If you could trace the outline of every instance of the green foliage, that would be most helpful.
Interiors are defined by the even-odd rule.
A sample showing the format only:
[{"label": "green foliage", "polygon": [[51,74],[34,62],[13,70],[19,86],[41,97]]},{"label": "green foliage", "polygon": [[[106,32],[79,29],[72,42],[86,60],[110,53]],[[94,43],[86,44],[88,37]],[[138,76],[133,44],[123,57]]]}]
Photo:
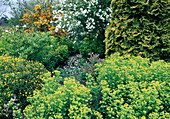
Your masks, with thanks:
[{"label": "green foliage", "polygon": [[8,52],[7,50],[6,52],[5,46],[11,47],[10,46],[10,45],[7,41],[1,40],[0,41],[0,55],[5,54],[9,53]]},{"label": "green foliage", "polygon": [[104,80],[108,81],[110,89],[114,89],[118,87],[118,84],[128,84],[129,81],[139,82],[144,81],[149,82],[153,81],[170,82],[169,78],[170,76],[170,64],[163,61],[164,60],[157,61],[150,63],[149,59],[143,58],[139,56],[136,56],[138,57],[128,55],[124,56],[120,56],[120,53],[117,53],[113,54],[108,58],[104,61],[103,65],[100,64],[96,70],[98,72],[98,76],[97,80],[100,81]]},{"label": "green foliage", "polygon": [[50,36],[50,33],[45,33],[35,32],[27,34],[25,32],[17,33],[15,31],[11,33],[4,33],[0,39],[0,45],[4,45],[3,46],[0,51],[1,51],[0,54],[8,52],[9,54],[10,55],[18,57],[22,57],[28,60],[38,61],[39,62],[45,65],[46,68],[51,71],[57,67],[57,66],[62,65],[64,64],[68,57],[68,46],[64,44],[64,39],[58,39],[54,37]]},{"label": "green foliage", "polygon": [[82,42],[81,40],[79,43],[79,41],[75,43],[75,49],[77,48],[79,53],[84,57],[86,58],[88,57],[88,53],[92,53],[93,52],[96,54],[100,54],[100,57],[104,58],[104,51],[105,53],[104,49],[105,45],[104,45],[103,41],[100,40],[96,41],[93,35],[90,35],[89,38],[84,38]]},{"label": "green foliage", "polygon": [[90,90],[76,81],[74,78],[66,78],[64,82],[64,85],[60,85],[57,81],[62,79],[59,76],[59,72],[55,70],[55,77],[50,77],[50,74],[46,74],[46,77],[42,79],[45,83],[41,91],[35,91],[33,97],[29,97],[28,99],[31,103],[31,105],[29,105],[25,108],[24,112],[24,116],[28,118],[35,119],[40,118],[49,119],[53,119],[55,118],[60,119],[75,118],[73,119],[80,118],[80,119],[85,118],[85,119],[102,116],[94,113],[96,112],[92,110],[92,109],[88,107],[89,101],[91,97]]},{"label": "green foliage", "polygon": [[8,23],[9,26],[17,25],[21,25],[22,23],[23,22],[19,21],[22,17],[20,14],[19,16],[17,16],[9,18]]},{"label": "green foliage", "polygon": [[112,0],[111,6],[112,8],[112,17],[110,23],[111,23],[109,27],[107,28],[106,33],[106,52],[105,50],[106,55],[110,55],[110,54],[115,52],[119,52],[122,54],[120,55],[128,54],[135,55],[135,56],[139,55],[146,58],[151,58],[151,60],[157,60],[162,59],[169,62],[170,61],[169,38],[170,27],[169,20],[169,5],[168,0],[138,0],[134,1],[118,0]]},{"label": "green foliage", "polygon": [[8,32],[10,28],[7,26],[0,26],[0,35],[1,37],[4,32]]},{"label": "green foliage", "polygon": [[19,101],[21,110],[23,110],[28,103],[26,100],[27,96],[31,96],[33,94],[33,90],[37,89],[41,89],[42,85],[42,74],[48,71],[43,67],[43,65],[37,62],[29,62],[25,60],[20,58],[16,58],[8,56],[0,56],[0,97],[0,106],[1,110],[3,108],[3,104],[7,104],[8,101],[15,95]]}]

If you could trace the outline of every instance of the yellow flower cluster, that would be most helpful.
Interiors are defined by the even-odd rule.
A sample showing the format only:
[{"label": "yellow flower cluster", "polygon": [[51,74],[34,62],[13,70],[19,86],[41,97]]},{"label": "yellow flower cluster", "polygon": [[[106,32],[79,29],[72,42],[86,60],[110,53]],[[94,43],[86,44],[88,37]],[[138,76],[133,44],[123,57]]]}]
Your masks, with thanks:
[{"label": "yellow flower cluster", "polygon": [[[29,13],[24,14],[21,20],[20,21],[24,24],[22,25],[27,24],[26,33],[34,32],[35,31],[46,32],[51,31],[53,36],[58,37],[56,38],[61,38],[66,35],[68,35],[67,32],[67,30],[61,29],[60,29],[56,32],[55,30],[56,28],[54,24],[50,22],[52,21],[56,21],[57,19],[53,17],[52,8],[52,4],[46,4],[45,2],[42,6],[41,4],[35,5],[34,11],[27,10],[28,12]],[[63,14],[59,14],[59,16],[63,16]]]},{"label": "yellow flower cluster", "polygon": [[7,103],[13,96],[15,94],[19,100],[22,107],[22,102],[24,105],[23,99],[27,100],[26,99],[26,97],[33,94],[33,90],[42,88],[42,73],[43,75],[46,71],[42,64],[30,62],[20,58],[16,58],[5,55],[6,56],[0,56],[0,96],[0,107],[3,108],[3,105]]}]

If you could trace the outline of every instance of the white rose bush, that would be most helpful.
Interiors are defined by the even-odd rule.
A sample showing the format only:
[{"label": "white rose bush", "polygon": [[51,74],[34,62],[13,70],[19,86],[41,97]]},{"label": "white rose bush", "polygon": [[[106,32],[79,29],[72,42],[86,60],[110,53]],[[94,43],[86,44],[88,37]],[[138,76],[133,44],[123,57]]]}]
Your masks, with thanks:
[{"label": "white rose bush", "polygon": [[[65,29],[67,30],[68,34],[68,39],[71,39],[72,42],[75,43],[77,42],[80,46],[82,42],[83,43],[87,42],[87,39],[86,40],[82,40],[85,38],[89,38],[88,41],[91,45],[92,41],[94,44],[94,48],[97,44],[97,46],[101,46],[103,51],[101,51],[103,54],[104,48],[104,43],[105,35],[104,37],[105,31],[106,29],[109,24],[111,16],[111,11],[110,4],[111,0],[78,0],[80,1],[74,0],[64,0],[66,1],[59,2],[54,5],[56,6],[53,6],[53,12],[54,18],[57,18],[57,21],[53,21],[57,24],[56,31],[60,28]],[[61,18],[60,14],[64,14],[63,15]],[[81,50],[81,48],[78,49]],[[87,54],[90,52],[86,53]]]}]

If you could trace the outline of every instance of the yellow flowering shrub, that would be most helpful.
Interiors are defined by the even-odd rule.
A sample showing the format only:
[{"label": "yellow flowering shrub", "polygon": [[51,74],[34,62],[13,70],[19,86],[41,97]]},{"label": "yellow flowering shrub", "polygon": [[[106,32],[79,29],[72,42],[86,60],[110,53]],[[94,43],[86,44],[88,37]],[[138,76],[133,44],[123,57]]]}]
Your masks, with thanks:
[{"label": "yellow flowering shrub", "polygon": [[4,104],[8,104],[7,103],[10,99],[14,97],[14,93],[20,104],[20,108],[23,110],[28,103],[26,100],[27,96],[29,96],[33,95],[33,90],[37,89],[41,89],[43,81],[41,80],[44,73],[47,72],[43,65],[39,63],[35,62],[27,61],[24,59],[12,57],[6,55],[4,56],[0,56],[0,108],[2,109]]},{"label": "yellow flowering shrub", "polygon": [[87,119],[95,117],[102,118],[100,113],[90,108],[89,107],[91,97],[90,90],[88,88],[81,84],[72,77],[68,78],[65,79],[64,84],[65,85],[60,85],[58,81],[62,80],[62,77],[59,77],[59,71],[55,71],[55,77],[50,77],[50,73],[47,73],[43,80],[45,83],[42,89],[38,91],[34,91],[33,97],[28,97],[28,101],[32,104],[30,105],[29,105],[25,108],[24,113],[25,117],[31,119],[43,118],[60,119],[66,119],[70,118],[77,119]]},{"label": "yellow flowering shrub", "polygon": [[[53,17],[52,6],[53,6],[52,4],[48,4],[45,2],[46,3],[42,4],[35,5],[35,7],[33,11],[27,10],[28,11],[27,13],[23,15],[22,19],[20,20],[23,24],[24,26],[26,23],[27,27],[25,31],[28,33],[36,31],[45,32],[52,31],[52,35],[56,37],[60,38],[66,35],[67,35],[67,30],[61,29],[63,28],[58,29],[58,31],[55,31],[56,27],[54,22],[53,24],[52,22],[57,20],[58,19]],[[64,16],[62,15],[64,14],[59,14],[60,17]]]}]

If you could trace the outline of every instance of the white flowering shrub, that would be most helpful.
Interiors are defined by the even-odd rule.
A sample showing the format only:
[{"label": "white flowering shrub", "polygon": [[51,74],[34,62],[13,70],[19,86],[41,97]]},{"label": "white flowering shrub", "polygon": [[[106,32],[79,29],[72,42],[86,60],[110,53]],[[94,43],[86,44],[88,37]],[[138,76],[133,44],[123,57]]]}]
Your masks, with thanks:
[{"label": "white flowering shrub", "polygon": [[[105,36],[104,37],[105,30],[107,26],[109,23],[111,16],[111,10],[110,6],[111,0],[64,0],[66,1],[58,2],[54,7],[53,14],[55,19],[56,17],[57,19],[57,21],[53,21],[57,24],[56,31],[60,28],[67,29],[68,37],[70,40],[71,38],[74,43],[79,43],[85,42],[82,40],[86,37],[95,42],[97,42],[103,45],[101,48],[103,48],[104,51],[104,42]],[[60,14],[64,14],[63,15],[61,18]],[[94,47],[97,46],[96,44]]]}]

